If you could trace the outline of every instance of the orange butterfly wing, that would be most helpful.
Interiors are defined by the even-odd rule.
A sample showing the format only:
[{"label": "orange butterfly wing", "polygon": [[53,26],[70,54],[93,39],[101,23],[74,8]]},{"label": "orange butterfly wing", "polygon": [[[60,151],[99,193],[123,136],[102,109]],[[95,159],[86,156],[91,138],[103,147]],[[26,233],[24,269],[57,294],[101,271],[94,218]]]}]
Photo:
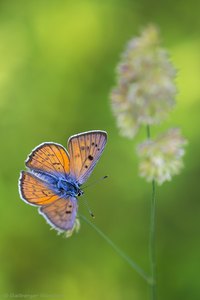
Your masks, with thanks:
[{"label": "orange butterfly wing", "polygon": [[44,182],[29,172],[23,171],[22,170],[19,182],[19,189],[22,199],[32,205],[41,206],[49,204],[61,198],[57,195],[46,186]]},{"label": "orange butterfly wing", "polygon": [[34,149],[26,161],[26,166],[31,169],[47,172],[51,173],[56,172],[65,173],[69,173],[70,167],[69,156],[67,152],[61,145],[53,143],[43,143]]},{"label": "orange butterfly wing", "polygon": [[65,230],[67,231],[73,229],[75,222],[77,211],[77,202],[76,198],[72,197],[69,197],[65,199],[62,198],[49,205],[42,207],[40,207],[39,211],[45,218],[50,225],[57,228],[59,230]]},{"label": "orange butterfly wing", "polygon": [[39,213],[42,214],[50,225],[59,230],[69,230],[73,229],[75,222],[77,211],[77,201],[75,197],[61,198],[48,188],[43,181],[38,178],[33,174],[29,172],[23,171],[21,173],[19,184],[19,189],[22,199],[32,205],[39,206]]},{"label": "orange butterfly wing", "polygon": [[91,131],[83,133],[70,137],[68,144],[68,148],[70,156],[70,174],[81,184],[85,182],[90,175],[99,159],[105,147],[107,140],[107,136],[106,132],[102,131]]}]

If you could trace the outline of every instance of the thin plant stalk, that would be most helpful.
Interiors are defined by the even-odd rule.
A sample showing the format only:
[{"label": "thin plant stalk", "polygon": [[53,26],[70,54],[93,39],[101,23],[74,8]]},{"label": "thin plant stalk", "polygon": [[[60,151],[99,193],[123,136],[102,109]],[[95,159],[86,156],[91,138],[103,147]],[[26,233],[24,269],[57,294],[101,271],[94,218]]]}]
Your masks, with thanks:
[{"label": "thin plant stalk", "polygon": [[[156,189],[156,184],[154,179],[152,182],[152,194],[151,201],[150,220],[150,228],[149,247],[149,253],[150,263],[152,282],[151,280],[150,285],[151,291],[150,289],[151,296],[150,300],[156,300],[157,298],[157,284],[156,279],[157,281],[156,266],[156,219],[156,199],[155,195]],[[150,126],[147,126],[147,137],[149,138],[151,137],[150,130]]]},{"label": "thin plant stalk", "polygon": [[115,251],[118,255],[128,263],[130,267],[136,271],[148,284],[151,284],[152,279],[148,276],[142,268],[138,265],[125,253],[105,234],[92,222],[85,217],[85,216],[81,214],[80,217],[89,225],[105,240]]}]

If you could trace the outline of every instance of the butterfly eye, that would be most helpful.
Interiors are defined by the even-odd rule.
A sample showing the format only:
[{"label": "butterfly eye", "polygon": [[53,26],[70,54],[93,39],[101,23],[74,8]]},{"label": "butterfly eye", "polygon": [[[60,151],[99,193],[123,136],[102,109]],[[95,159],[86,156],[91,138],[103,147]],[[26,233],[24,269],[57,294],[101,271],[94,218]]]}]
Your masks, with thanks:
[{"label": "butterfly eye", "polygon": [[81,190],[80,190],[77,195],[78,196],[80,196],[84,194],[85,193]]}]

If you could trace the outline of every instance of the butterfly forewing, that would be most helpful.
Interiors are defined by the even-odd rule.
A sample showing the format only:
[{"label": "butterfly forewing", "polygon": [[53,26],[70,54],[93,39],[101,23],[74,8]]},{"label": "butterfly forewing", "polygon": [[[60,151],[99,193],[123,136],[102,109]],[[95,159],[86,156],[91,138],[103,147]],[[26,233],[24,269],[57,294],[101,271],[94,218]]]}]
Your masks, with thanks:
[{"label": "butterfly forewing", "polygon": [[48,223],[59,230],[71,230],[73,227],[75,222],[77,210],[77,202],[76,198],[72,197],[69,197],[65,199],[62,198],[49,205],[39,208],[39,212],[44,216]]},{"label": "butterfly forewing", "polygon": [[71,137],[68,142],[68,148],[70,156],[70,174],[81,184],[85,182],[90,175],[99,159],[105,147],[107,139],[107,134],[103,131],[91,131],[85,133],[79,134]]},{"label": "butterfly forewing", "polygon": [[29,172],[23,171],[22,170],[19,184],[19,188],[22,199],[29,203],[30,204],[40,206],[49,204],[59,199],[59,196],[57,195],[46,186],[45,182],[44,182]]},{"label": "butterfly forewing", "polygon": [[53,143],[43,143],[33,150],[26,161],[26,166],[29,168],[33,170],[37,170],[45,172],[53,173],[57,172],[64,173],[69,173],[69,158],[68,154],[64,148],[61,145]]}]

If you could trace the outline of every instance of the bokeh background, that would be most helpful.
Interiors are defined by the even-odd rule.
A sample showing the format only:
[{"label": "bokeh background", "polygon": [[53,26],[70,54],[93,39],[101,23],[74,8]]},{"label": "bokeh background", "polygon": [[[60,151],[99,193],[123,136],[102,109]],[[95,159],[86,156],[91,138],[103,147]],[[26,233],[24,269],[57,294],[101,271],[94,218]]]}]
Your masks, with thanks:
[{"label": "bokeh background", "polygon": [[[200,163],[199,156],[200,136],[199,132],[200,108],[200,20],[199,16],[200,4],[196,0],[184,1],[144,1],[120,1],[116,0],[102,1],[93,0],[81,1],[48,0],[22,1],[1,0],[0,5],[0,132],[1,136],[0,175],[0,298],[66,299],[70,300],[131,299],[144,300],[149,298],[149,288],[142,278],[124,262],[90,226],[82,221],[80,232],[67,239],[57,235],[55,231],[51,231],[43,218],[37,213],[37,209],[27,205],[21,201],[18,192],[18,179],[20,170],[24,169],[24,161],[33,148],[44,141],[53,141],[65,145],[69,136],[87,130],[98,129],[107,130],[109,138],[107,147],[89,182],[108,174],[110,179],[88,188],[86,195],[96,217],[94,222],[100,228],[131,257],[147,271],[149,270],[148,249],[150,199],[152,186],[137,176],[138,163],[134,145],[145,138],[145,129],[141,132],[136,141],[131,141],[119,136],[110,108],[109,93],[115,82],[115,68],[125,44],[132,36],[137,35],[142,27],[150,23],[156,23],[161,30],[163,46],[170,51],[172,60],[178,71],[177,83],[179,92],[177,96],[177,107],[166,122],[161,126],[152,129],[153,134],[168,127],[180,126],[183,133],[189,141],[185,158],[185,170],[170,182],[157,189],[157,239],[158,289],[159,299],[187,299],[195,300],[200,299],[200,208],[199,193]],[[80,211],[90,219],[88,212],[80,199]]]}]

